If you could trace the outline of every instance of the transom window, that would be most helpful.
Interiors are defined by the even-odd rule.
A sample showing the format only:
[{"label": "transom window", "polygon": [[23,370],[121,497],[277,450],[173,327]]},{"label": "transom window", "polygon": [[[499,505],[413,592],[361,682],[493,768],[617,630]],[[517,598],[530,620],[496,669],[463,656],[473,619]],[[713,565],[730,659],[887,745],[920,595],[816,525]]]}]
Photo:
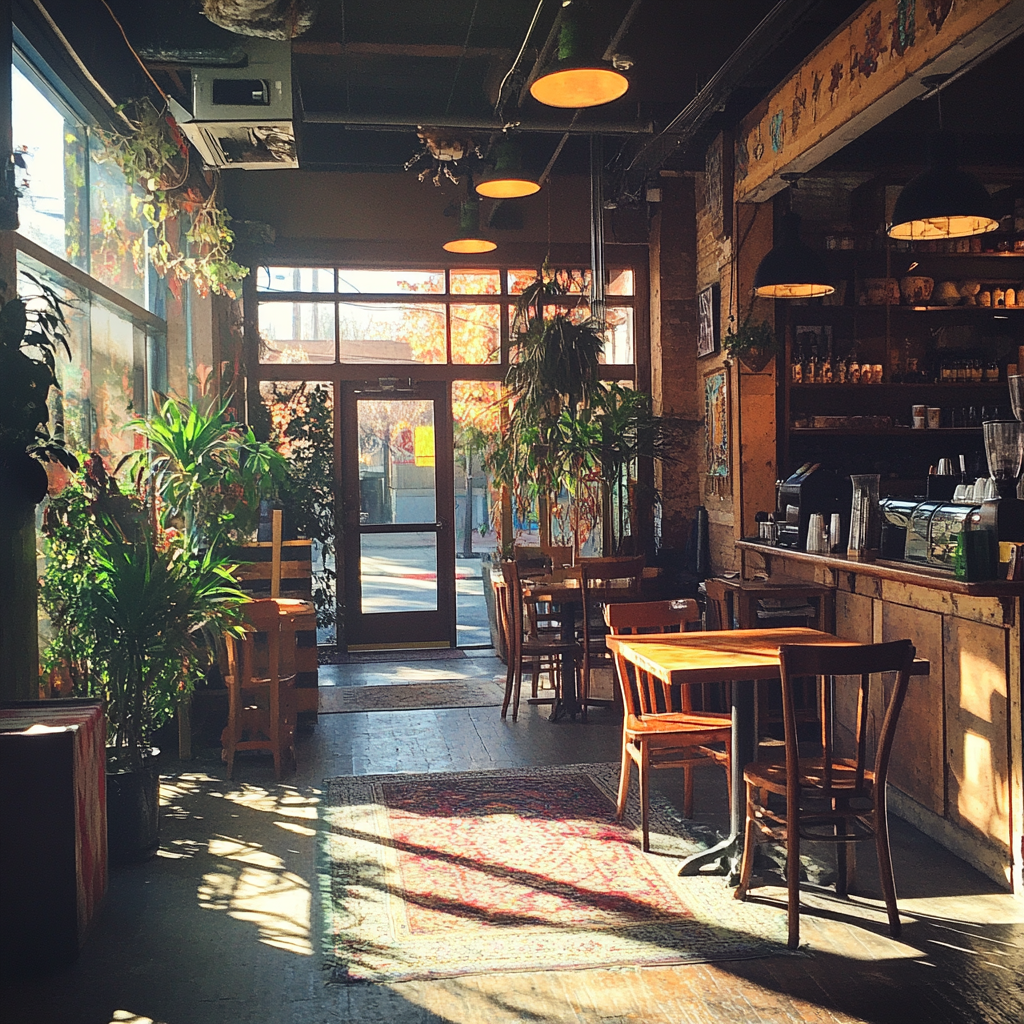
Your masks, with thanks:
[{"label": "transom window", "polygon": [[[509,363],[511,325],[517,296],[537,277],[534,268],[445,269],[396,269],[263,266],[257,269],[259,360],[262,365],[331,364],[492,365],[497,373]],[[606,287],[605,320],[608,328],[603,362],[616,367],[615,378],[632,376],[622,370],[635,362],[634,306],[635,296],[634,271],[629,268],[613,268]],[[545,310],[550,314],[563,313],[581,319],[589,316],[590,269],[569,268],[555,272],[567,292]]]}]

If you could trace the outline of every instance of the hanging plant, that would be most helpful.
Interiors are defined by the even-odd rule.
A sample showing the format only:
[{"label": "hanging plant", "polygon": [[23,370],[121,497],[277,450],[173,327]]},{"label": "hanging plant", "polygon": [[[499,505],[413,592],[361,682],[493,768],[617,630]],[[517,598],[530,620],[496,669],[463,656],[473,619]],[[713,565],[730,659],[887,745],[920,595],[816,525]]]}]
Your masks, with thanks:
[{"label": "hanging plant", "polygon": [[207,196],[192,181],[189,146],[169,113],[158,111],[147,98],[129,105],[134,115],[128,118],[128,132],[96,130],[104,145],[105,156],[123,172],[127,181],[140,187],[145,194],[131,196],[132,211],[154,232],[150,245],[144,235],[134,240],[129,247],[137,269],[141,269],[147,257],[159,274],[192,283],[200,295],[220,294],[235,298],[241,281],[249,271],[231,258],[234,242],[230,215],[218,204],[219,176]]},{"label": "hanging plant", "polygon": [[723,346],[730,356],[737,359],[753,372],[761,372],[775,356],[779,350],[778,340],[774,327],[766,321],[755,321],[751,310],[739,325],[735,325],[735,317],[728,318],[733,325],[727,332],[723,341]]}]

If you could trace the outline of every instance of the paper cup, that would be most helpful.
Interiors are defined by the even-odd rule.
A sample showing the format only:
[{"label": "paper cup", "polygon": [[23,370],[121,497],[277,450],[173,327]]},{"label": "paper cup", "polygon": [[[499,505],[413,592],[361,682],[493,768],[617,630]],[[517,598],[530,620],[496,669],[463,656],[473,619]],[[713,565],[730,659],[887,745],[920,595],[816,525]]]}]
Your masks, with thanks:
[{"label": "paper cup", "polygon": [[925,416],[913,416],[913,429],[926,429],[927,421]]},{"label": "paper cup", "polygon": [[927,425],[929,429],[938,429],[941,424],[941,409],[934,407],[927,407]]}]

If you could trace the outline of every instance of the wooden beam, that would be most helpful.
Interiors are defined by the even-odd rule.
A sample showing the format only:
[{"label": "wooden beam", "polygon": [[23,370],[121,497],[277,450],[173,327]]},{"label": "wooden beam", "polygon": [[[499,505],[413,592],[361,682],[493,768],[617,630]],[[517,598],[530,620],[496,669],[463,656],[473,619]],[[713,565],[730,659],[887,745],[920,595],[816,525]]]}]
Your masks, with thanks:
[{"label": "wooden beam", "polygon": [[1024,0],[973,0],[969,3],[947,0],[876,0],[865,4],[813,52],[797,69],[742,121],[735,139],[735,189],[737,201],[762,202],[785,186],[780,173],[805,173],[910,101],[930,90],[923,80],[931,76],[952,75],[981,60],[1024,31]]}]

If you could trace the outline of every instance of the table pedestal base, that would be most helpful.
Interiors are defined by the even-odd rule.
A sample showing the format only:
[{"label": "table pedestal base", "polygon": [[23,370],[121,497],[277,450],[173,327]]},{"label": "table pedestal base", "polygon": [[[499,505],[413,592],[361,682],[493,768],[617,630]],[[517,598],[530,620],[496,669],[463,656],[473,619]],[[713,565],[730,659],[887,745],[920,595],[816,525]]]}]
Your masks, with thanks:
[{"label": "table pedestal base", "polygon": [[709,848],[692,855],[684,860],[677,874],[682,877],[708,874],[725,875],[729,886],[738,886],[740,866],[743,851],[741,836],[737,833],[728,836]]}]

